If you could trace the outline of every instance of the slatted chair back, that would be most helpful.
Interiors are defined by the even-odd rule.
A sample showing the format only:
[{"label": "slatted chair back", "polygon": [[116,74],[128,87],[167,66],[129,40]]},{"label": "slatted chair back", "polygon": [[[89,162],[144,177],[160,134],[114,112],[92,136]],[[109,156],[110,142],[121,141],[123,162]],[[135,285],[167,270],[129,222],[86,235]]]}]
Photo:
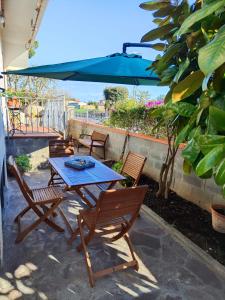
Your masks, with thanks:
[{"label": "slatted chair back", "polygon": [[66,140],[50,140],[49,143],[49,157],[63,157],[67,156],[74,155],[74,146],[72,141]]},{"label": "slatted chair back", "polygon": [[129,218],[128,222],[131,226],[134,221],[138,215],[146,193],[149,186],[145,185],[146,186],[141,186],[115,190],[109,190],[101,192],[99,200],[96,206],[96,224],[106,223],[110,224],[114,224],[115,221],[124,217]]},{"label": "slatted chair back", "polygon": [[92,136],[91,134],[91,139],[95,141],[102,142],[104,145],[106,142],[108,137],[108,133],[107,135],[96,131],[93,131]]},{"label": "slatted chair back", "polygon": [[130,176],[134,181],[133,184],[133,186],[137,186],[142,172],[144,166],[147,158],[139,154],[131,152],[129,152],[126,158],[121,171],[121,174]]},{"label": "slatted chair back", "polygon": [[17,182],[18,183],[21,190],[25,198],[29,203],[32,202],[32,192],[31,190],[24,179],[13,157],[11,155],[8,160],[8,165],[9,169],[15,177]]}]

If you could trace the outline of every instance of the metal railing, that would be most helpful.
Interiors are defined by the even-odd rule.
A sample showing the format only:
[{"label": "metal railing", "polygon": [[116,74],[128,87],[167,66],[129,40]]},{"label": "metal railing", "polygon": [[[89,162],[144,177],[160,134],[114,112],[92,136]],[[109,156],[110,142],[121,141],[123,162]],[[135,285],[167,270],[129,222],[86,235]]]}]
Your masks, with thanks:
[{"label": "metal railing", "polygon": [[77,119],[81,120],[88,121],[100,124],[102,123],[109,118],[108,113],[106,112],[88,111],[88,110],[85,112],[78,112],[75,110],[73,110],[73,111],[69,113],[69,117],[73,119]]},{"label": "metal railing", "polygon": [[57,96],[59,97],[43,98],[19,97],[9,98],[8,96],[7,103],[6,111],[7,121],[7,127],[8,135],[20,134],[41,133],[52,133],[56,131],[65,134],[65,124],[66,120],[65,117],[66,113],[65,104],[65,96]]}]

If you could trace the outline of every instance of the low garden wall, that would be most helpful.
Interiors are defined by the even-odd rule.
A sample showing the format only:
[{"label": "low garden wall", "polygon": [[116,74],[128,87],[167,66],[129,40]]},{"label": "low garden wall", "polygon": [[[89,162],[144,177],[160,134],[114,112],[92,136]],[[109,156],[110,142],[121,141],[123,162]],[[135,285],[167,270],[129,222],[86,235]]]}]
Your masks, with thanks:
[{"label": "low garden wall", "polygon": [[[211,203],[225,203],[218,187],[214,183],[213,179],[201,180],[194,175],[195,174],[187,175],[183,174],[182,166],[183,162],[181,155],[181,148],[176,157],[174,175],[174,179],[172,185],[172,189],[179,195],[185,199],[194,203],[205,209],[210,210]],[[129,137],[126,152],[131,151],[139,153],[147,157],[147,161],[143,173],[158,181],[160,170],[166,154],[167,148],[167,140],[159,139],[141,134],[129,133]],[[128,133],[126,130],[114,128],[78,120],[69,120],[68,125],[68,134],[73,136],[74,138],[78,138],[81,133],[92,133],[93,129],[105,134],[109,134],[109,138],[107,146],[107,151],[106,155],[107,159],[111,159],[118,160],[122,151],[125,137]]]},{"label": "low garden wall", "polygon": [[6,141],[7,157],[10,155],[17,156],[25,154],[29,156],[33,171],[40,167],[45,166],[48,160],[49,156],[49,139],[55,139],[59,138],[59,134],[51,135],[45,134],[37,136],[33,135],[27,135],[29,134],[22,136],[20,136],[6,137]]}]

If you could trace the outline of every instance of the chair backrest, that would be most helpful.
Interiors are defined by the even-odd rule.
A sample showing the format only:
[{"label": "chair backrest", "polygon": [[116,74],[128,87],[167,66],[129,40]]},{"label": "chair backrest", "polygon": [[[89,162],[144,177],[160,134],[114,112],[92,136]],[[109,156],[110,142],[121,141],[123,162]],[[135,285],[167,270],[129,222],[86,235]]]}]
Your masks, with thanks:
[{"label": "chair backrest", "polygon": [[11,173],[15,176],[16,180],[19,185],[20,188],[22,192],[24,197],[25,197],[28,202],[32,201],[32,192],[31,190],[24,179],[13,157],[11,155],[8,159],[8,167]]},{"label": "chair backrest", "polygon": [[74,147],[73,142],[68,140],[63,140],[64,139],[60,140],[50,140],[49,143],[49,157],[60,157],[74,155]]},{"label": "chair backrest", "polygon": [[138,183],[144,166],[147,158],[139,154],[131,152],[129,152],[126,158],[121,171],[121,174],[124,174],[130,176],[134,181],[133,186],[136,186]]},{"label": "chair backrest", "polygon": [[107,140],[108,136],[108,133],[107,135],[96,131],[93,131],[92,136],[91,134],[91,139],[94,140],[96,140],[105,144]]},{"label": "chair backrest", "polygon": [[96,206],[96,224],[106,223],[109,224],[113,224],[113,220],[123,217],[129,218],[128,221],[130,225],[132,224],[138,215],[146,193],[149,186],[145,185],[143,186],[134,187],[122,189],[102,191]]}]

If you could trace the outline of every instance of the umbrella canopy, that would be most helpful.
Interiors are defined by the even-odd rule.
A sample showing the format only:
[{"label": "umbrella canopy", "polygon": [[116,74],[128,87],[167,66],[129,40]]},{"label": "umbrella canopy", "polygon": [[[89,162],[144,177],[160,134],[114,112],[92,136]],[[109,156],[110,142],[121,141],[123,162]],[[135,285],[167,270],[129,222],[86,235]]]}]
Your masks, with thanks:
[{"label": "umbrella canopy", "polygon": [[116,53],[108,56],[76,61],[57,64],[38,66],[20,70],[16,70],[4,72],[3,74],[13,74],[20,75],[41,77],[64,80],[78,81],[101,82],[136,85],[157,85],[160,80],[156,74],[151,70],[146,70],[152,63],[152,61],[144,59],[141,56],[137,55],[122,53]]}]

